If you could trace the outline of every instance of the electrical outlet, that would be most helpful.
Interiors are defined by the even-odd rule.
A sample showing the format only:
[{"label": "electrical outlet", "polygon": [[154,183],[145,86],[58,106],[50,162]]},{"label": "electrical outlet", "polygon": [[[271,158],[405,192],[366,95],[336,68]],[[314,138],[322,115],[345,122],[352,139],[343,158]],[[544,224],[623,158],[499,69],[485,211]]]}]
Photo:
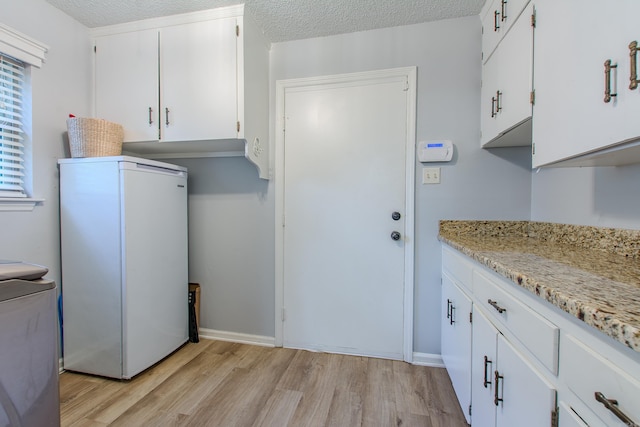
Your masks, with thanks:
[{"label": "electrical outlet", "polygon": [[423,168],[422,171],[422,183],[425,184],[439,184],[440,182],[440,168]]}]

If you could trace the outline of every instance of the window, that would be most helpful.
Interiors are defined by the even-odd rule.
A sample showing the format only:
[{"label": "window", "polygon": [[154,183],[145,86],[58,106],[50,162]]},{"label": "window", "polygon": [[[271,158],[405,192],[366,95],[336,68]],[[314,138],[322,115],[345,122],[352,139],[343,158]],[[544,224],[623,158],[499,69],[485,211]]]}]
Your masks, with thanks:
[{"label": "window", "polygon": [[23,133],[23,90],[25,67],[22,62],[0,54],[0,197],[26,197],[23,185],[24,170]]},{"label": "window", "polygon": [[25,188],[25,180],[31,185],[31,173],[29,163],[25,157],[25,152],[32,149],[31,97],[30,74],[33,69],[42,67],[48,47],[28,36],[0,22],[0,211],[7,210],[11,211],[32,210],[34,205],[40,200],[29,197]]}]

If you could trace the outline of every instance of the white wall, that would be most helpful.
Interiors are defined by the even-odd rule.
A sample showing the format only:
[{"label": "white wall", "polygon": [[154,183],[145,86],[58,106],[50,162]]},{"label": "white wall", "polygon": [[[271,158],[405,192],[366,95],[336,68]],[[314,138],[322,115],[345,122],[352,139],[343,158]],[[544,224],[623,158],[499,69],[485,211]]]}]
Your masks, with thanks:
[{"label": "white wall", "polygon": [[640,229],[640,165],[618,167],[542,169],[532,177],[532,220],[561,223],[632,229]]},{"label": "white wall", "polygon": [[416,184],[416,268],[414,346],[415,352],[439,354],[440,350],[440,246],[437,240],[438,219],[529,219],[531,194],[530,154],[527,148],[505,149],[490,151],[480,149],[479,132],[481,26],[478,16],[416,25],[274,44],[271,51],[271,124],[275,122],[273,94],[276,80],[382,69],[417,65],[418,71],[417,140],[444,138],[452,139],[457,149],[452,163],[441,165],[441,185],[420,185],[422,163],[417,165]]},{"label": "white wall", "polygon": [[31,212],[0,212],[0,259],[14,259],[37,263],[50,267],[48,277],[60,284],[59,216],[57,159],[68,156],[68,148],[63,138],[66,128],[66,119],[69,113],[88,116],[90,109],[91,62],[91,51],[87,29],[43,0],[0,0],[0,22],[49,46],[45,64],[41,69],[32,69],[33,129],[33,141],[32,160],[34,173],[33,180],[33,197],[46,199]]}]

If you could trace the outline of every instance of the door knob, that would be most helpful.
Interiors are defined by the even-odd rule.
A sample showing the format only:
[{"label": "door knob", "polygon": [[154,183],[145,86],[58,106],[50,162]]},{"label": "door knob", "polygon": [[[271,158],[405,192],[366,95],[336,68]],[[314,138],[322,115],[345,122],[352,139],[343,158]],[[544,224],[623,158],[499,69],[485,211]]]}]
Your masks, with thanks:
[{"label": "door knob", "polygon": [[391,233],[391,239],[395,241],[396,241],[400,240],[401,236],[400,232],[394,231]]},{"label": "door knob", "polygon": [[398,221],[401,217],[401,214],[399,212],[395,211],[396,212],[393,212],[391,216],[394,221]]}]

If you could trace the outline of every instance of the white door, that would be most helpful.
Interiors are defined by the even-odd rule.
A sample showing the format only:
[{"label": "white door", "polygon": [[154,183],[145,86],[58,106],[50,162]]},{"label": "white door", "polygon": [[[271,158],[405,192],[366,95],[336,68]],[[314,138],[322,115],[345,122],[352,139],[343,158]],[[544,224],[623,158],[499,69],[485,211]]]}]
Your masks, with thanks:
[{"label": "white door", "polygon": [[[285,88],[283,96],[284,113],[282,210],[284,223],[282,239],[283,346],[399,359],[406,355],[407,325],[405,305],[405,290],[412,293],[412,284],[407,288],[406,283],[413,280],[413,126],[415,110],[415,69],[404,69],[404,74],[385,73],[376,77],[365,76],[316,82]],[[400,215],[398,219],[393,218],[394,211]]]}]

